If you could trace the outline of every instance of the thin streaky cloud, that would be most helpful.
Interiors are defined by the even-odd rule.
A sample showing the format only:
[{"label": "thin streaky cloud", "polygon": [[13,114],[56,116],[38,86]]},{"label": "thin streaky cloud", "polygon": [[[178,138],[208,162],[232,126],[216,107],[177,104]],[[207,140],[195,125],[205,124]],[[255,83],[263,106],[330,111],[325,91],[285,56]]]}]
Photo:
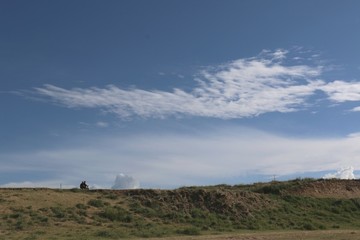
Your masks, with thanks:
[{"label": "thin streaky cloud", "polygon": [[121,118],[130,118],[136,116],[144,118],[163,118],[174,115],[178,116],[185,115],[227,119],[251,117],[270,112],[288,112],[299,111],[313,104],[309,101],[309,97],[316,94],[316,91],[322,91],[327,94],[329,100],[335,102],[360,101],[360,83],[340,81],[328,82],[320,79],[325,66],[317,65],[290,65],[284,63],[288,50],[279,49],[273,52],[266,50],[256,57],[240,59],[200,71],[194,79],[197,85],[189,92],[176,88],[171,91],[132,89],[122,89],[110,84],[104,88],[74,88],[69,90],[48,84],[35,89],[36,95],[48,98],[54,102],[70,108],[97,108],[116,115]]},{"label": "thin streaky cloud", "polygon": [[105,128],[109,126],[110,125],[106,122],[100,121],[96,123],[96,126],[101,128]]}]

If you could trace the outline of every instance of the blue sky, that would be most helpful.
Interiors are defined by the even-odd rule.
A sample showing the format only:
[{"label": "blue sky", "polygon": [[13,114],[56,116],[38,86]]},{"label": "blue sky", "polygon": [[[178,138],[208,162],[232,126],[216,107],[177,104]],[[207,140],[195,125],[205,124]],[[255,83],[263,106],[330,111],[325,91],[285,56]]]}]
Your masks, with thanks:
[{"label": "blue sky", "polygon": [[359,1],[309,1],[267,1],[263,0],[241,1],[159,1],[90,1],[29,1],[3,0],[0,4],[0,120],[0,186],[21,186],[72,187],[84,180],[97,187],[108,188],[114,184],[115,177],[120,173],[133,177],[143,187],[170,188],[188,185],[229,184],[270,180],[274,174],[279,179],[298,177],[321,177],[327,174],[341,175],[341,170],[360,171],[360,125],[360,31]]}]

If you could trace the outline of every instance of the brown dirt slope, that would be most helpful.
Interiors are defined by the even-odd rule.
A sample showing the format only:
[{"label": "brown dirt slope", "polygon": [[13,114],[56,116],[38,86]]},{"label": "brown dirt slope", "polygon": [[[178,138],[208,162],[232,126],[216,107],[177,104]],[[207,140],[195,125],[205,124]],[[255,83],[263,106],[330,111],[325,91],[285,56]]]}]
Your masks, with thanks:
[{"label": "brown dirt slope", "polygon": [[150,207],[158,206],[162,211],[169,212],[177,211],[188,215],[193,209],[199,209],[218,214],[223,214],[235,217],[235,218],[239,219],[251,216],[251,211],[255,209],[258,210],[269,206],[270,200],[262,194],[229,187],[230,188],[214,188],[210,189],[202,188],[186,188],[174,190],[134,190],[128,191],[128,195],[140,202],[145,206]]},{"label": "brown dirt slope", "polygon": [[313,197],[320,198],[341,198],[345,199],[356,198],[360,198],[360,180],[349,180],[329,179],[323,180],[325,179],[321,179],[314,181],[308,181],[304,183],[296,185],[291,188],[282,190],[282,194],[291,195],[296,195]]}]

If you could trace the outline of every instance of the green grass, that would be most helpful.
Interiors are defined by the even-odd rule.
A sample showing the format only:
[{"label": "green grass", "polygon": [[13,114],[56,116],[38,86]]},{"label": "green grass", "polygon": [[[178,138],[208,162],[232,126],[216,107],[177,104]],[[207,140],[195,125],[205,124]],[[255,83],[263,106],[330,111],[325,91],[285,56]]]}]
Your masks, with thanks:
[{"label": "green grass", "polygon": [[229,186],[225,185],[183,188],[170,191],[149,190],[115,191],[110,190],[94,191],[35,189],[12,190],[8,189],[0,189],[1,198],[0,205],[0,239],[100,239],[145,238],[186,235],[199,236],[199,235],[233,233],[248,231],[304,231],[359,229],[360,225],[360,198],[343,198],[315,197],[292,193],[314,183],[327,184],[314,179],[297,179],[291,181]]}]

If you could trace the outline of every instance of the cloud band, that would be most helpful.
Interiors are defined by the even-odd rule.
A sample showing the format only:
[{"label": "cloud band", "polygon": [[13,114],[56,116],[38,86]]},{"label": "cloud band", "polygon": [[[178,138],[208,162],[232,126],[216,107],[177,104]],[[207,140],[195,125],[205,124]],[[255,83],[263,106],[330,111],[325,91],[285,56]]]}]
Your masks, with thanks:
[{"label": "cloud band", "polygon": [[[106,112],[115,114],[122,119],[137,116],[144,118],[164,118],[170,116],[177,116],[186,115],[227,119],[251,117],[270,112],[291,112],[303,109],[312,104],[308,99],[318,91],[322,91],[330,101],[340,103],[348,101],[360,101],[360,83],[340,81],[327,82],[320,79],[324,66],[314,65],[294,64],[290,65],[283,63],[288,52],[284,50],[277,50],[273,52],[267,52],[256,57],[241,59],[200,71],[195,78],[196,86],[189,92],[176,88],[170,91],[131,89],[122,89],[112,85],[102,88],[75,88],[69,90],[48,84],[35,89],[36,95],[51,99],[54,102],[70,108],[99,108]],[[352,110],[358,112],[360,106]]]}]

